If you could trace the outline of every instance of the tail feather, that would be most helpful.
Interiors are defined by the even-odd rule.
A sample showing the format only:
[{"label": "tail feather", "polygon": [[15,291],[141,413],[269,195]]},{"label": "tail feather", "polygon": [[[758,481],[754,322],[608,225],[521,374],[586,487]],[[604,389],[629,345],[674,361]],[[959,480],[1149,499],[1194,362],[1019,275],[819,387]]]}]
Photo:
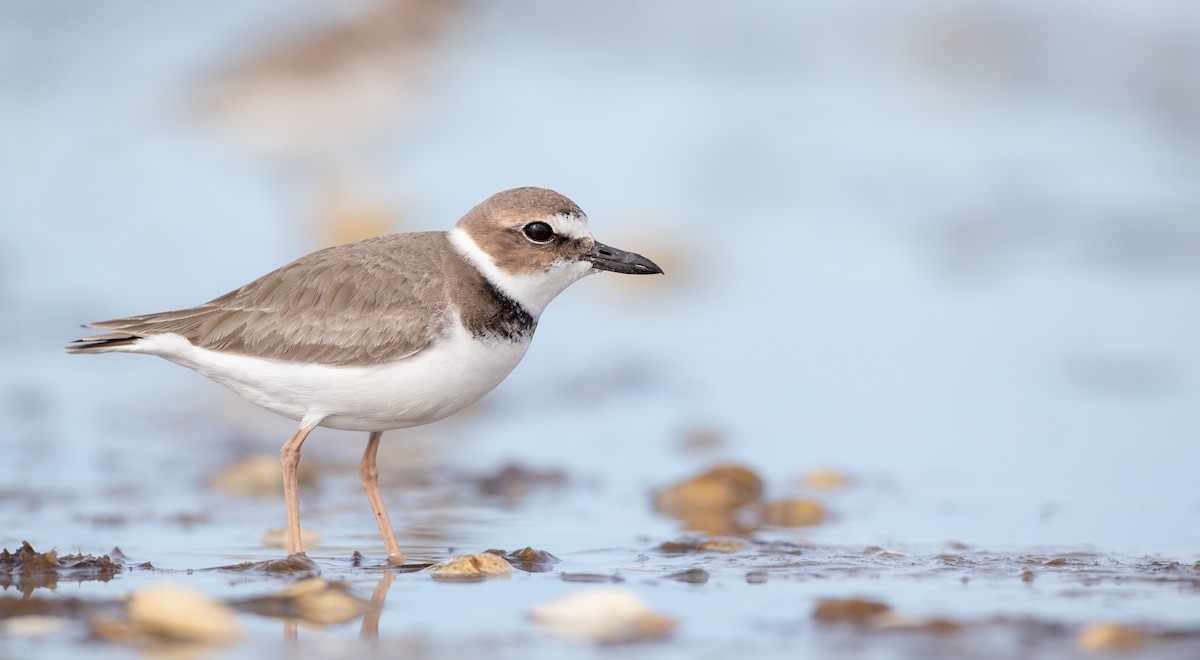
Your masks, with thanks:
[{"label": "tail feather", "polygon": [[116,332],[86,337],[74,341],[65,347],[66,351],[73,354],[94,353],[125,350],[142,338],[142,336]]},{"label": "tail feather", "polygon": [[79,354],[130,350],[134,344],[148,335],[172,332],[187,332],[211,314],[212,310],[203,306],[195,308],[86,323],[84,327],[99,330],[108,330],[112,332],[82,338],[74,341],[65,347],[68,353]]}]

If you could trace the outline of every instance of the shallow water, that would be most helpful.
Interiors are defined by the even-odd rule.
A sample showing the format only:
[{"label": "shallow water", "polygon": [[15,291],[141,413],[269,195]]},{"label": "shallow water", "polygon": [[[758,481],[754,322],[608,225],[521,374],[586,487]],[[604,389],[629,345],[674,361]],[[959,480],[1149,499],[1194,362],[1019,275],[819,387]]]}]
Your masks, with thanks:
[{"label": "shallow water", "polygon": [[[679,624],[670,638],[620,647],[622,655],[929,657],[1077,656],[1087,625],[1110,620],[1140,632],[1135,652],[1150,658],[1197,656],[1200,426],[1200,228],[1199,102],[1188,62],[1200,43],[1193,3],[1162,0],[1133,7],[993,2],[958,12],[938,3],[716,6],[663,2],[563,8],[540,3],[462,4],[444,15],[413,60],[426,77],[390,109],[404,119],[370,132],[303,129],[287,148],[265,147],[197,108],[196,91],[292,25],[352,22],[356,12],[316,3],[257,3],[207,3],[205,10],[160,4],[7,3],[0,11],[0,132],[7,156],[0,160],[0,415],[0,546],[100,556],[119,546],[125,569],[102,580],[65,573],[52,588],[4,580],[0,598],[56,601],[65,619],[41,636],[0,620],[0,657],[131,656],[138,645],[91,638],[93,618],[121,611],[120,599],[156,584],[179,583],[227,602],[276,593],[295,577],[204,569],[282,557],[262,536],[284,522],[278,496],[233,493],[213,480],[245,457],[273,456],[293,427],[168,363],[133,356],[69,357],[60,351],[82,321],[183,306],[213,297],[356,228],[441,229],[484,196],[511,185],[549,185],[577,199],[602,241],[649,255],[668,271],[665,278],[592,277],[551,304],[524,364],[480,405],[444,423],[387,435],[379,454],[384,492],[408,562],[433,563],[464,553],[532,547],[562,559],[549,570],[469,583],[440,582],[424,572],[397,573],[378,612],[378,640],[359,640],[366,617],[316,630],[241,611],[242,640],[215,651],[235,657],[294,651],[312,657],[403,648],[421,656],[612,654],[613,649],[557,639],[528,619],[531,609],[611,575]],[[309,553],[323,575],[368,600],[385,573],[382,547],[354,472],[366,435],[319,430],[304,449],[311,480],[300,487]],[[830,513],[818,526],[749,530],[738,552],[665,553],[662,545],[710,539],[652,508],[652,493],[719,463],[744,463],[763,477],[766,499],[813,498]],[[889,605],[892,619],[830,624],[813,617],[821,600],[857,597]],[[816,490],[802,476],[825,467],[850,478],[844,489]],[[498,488],[495,477],[511,463],[543,476]]]}]

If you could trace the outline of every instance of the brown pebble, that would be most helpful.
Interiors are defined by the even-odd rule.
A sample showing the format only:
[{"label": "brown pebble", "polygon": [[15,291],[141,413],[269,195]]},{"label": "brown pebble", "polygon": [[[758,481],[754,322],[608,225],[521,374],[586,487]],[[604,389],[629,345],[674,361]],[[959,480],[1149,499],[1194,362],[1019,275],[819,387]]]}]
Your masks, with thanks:
[{"label": "brown pebble", "polygon": [[927,620],[923,627],[931,633],[944,635],[955,634],[962,631],[964,626],[959,623],[949,619],[939,618]]},{"label": "brown pebble", "polygon": [[726,512],[734,510],[761,497],[763,486],[761,478],[749,468],[732,465],[723,465],[711,469],[701,474],[668,487],[658,492],[654,499],[656,508],[665,513],[676,516],[701,511],[713,511]]},{"label": "brown pebble", "polygon": [[849,599],[823,599],[819,601],[813,613],[814,619],[826,623],[838,623],[845,622],[860,625],[871,623],[873,619],[888,612],[890,608],[886,604],[857,598]]},{"label": "brown pebble", "polygon": [[751,571],[746,574],[745,579],[748,584],[765,584],[768,580],[768,574],[764,571]]},{"label": "brown pebble", "polygon": [[709,574],[706,570],[699,568],[694,568],[665,576],[669,579],[692,584],[703,584],[707,582],[709,578]]},{"label": "brown pebble", "polygon": [[821,490],[833,490],[843,488],[850,484],[850,478],[846,475],[833,469],[817,469],[806,474],[803,479],[804,484],[810,488]]},{"label": "brown pebble", "polygon": [[516,568],[528,572],[550,572],[561,560],[549,552],[541,550],[535,550],[531,546],[506,554],[502,552],[497,553],[489,551],[490,554],[498,554]]},{"label": "brown pebble", "polygon": [[1079,632],[1076,642],[1078,647],[1087,650],[1134,650],[1142,646],[1145,641],[1144,634],[1137,629],[1123,625],[1105,622],[1098,622],[1089,625]]},{"label": "brown pebble", "polygon": [[793,499],[788,499],[769,503],[763,506],[761,512],[761,517],[764,524],[779,527],[802,527],[820,524],[825,518],[825,512],[821,504],[811,500]]},{"label": "brown pebble", "polygon": [[732,539],[722,538],[716,539],[706,539],[698,542],[696,546],[698,550],[726,553],[731,553],[743,551],[749,547],[746,543]]}]

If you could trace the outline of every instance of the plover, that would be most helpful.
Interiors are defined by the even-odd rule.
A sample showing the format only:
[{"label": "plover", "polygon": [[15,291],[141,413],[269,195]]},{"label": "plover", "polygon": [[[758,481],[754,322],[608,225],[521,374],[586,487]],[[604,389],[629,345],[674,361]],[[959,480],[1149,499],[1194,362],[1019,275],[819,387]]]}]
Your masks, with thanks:
[{"label": "plover", "polygon": [[302,554],[296,470],[304,441],[317,426],[370,433],[358,470],[393,565],[403,561],[377,482],[376,454],[383,431],[431,423],[459,411],[497,386],[523,358],[545,305],[572,283],[598,271],[650,275],[663,271],[646,257],[600,244],[591,236],[586,215],[569,198],[548,189],[528,187],[499,192],[467,212],[450,231],[392,234],[316,251],[214,300],[192,308],[91,323],[84,327],[113,331],[77,340],[66,347],[70,353],[129,352],[159,356],[198,372],[268,410],[299,421],[299,428],[281,448],[290,555]]}]

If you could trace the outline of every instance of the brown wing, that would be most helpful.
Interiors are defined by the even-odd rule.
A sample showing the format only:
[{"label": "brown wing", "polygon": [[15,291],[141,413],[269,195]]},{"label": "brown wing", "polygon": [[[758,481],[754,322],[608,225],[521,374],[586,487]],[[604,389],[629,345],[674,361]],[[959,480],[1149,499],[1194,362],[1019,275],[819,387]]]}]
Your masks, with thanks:
[{"label": "brown wing", "polygon": [[193,308],[92,323],[88,327],[117,332],[85,339],[69,348],[75,352],[112,349],[150,334],[177,333],[201,347],[265,358],[333,365],[363,365],[398,359],[425,349],[443,331],[445,284],[442,274],[444,265],[438,263],[451,249],[444,231],[373,238],[312,253],[223,296]]}]

